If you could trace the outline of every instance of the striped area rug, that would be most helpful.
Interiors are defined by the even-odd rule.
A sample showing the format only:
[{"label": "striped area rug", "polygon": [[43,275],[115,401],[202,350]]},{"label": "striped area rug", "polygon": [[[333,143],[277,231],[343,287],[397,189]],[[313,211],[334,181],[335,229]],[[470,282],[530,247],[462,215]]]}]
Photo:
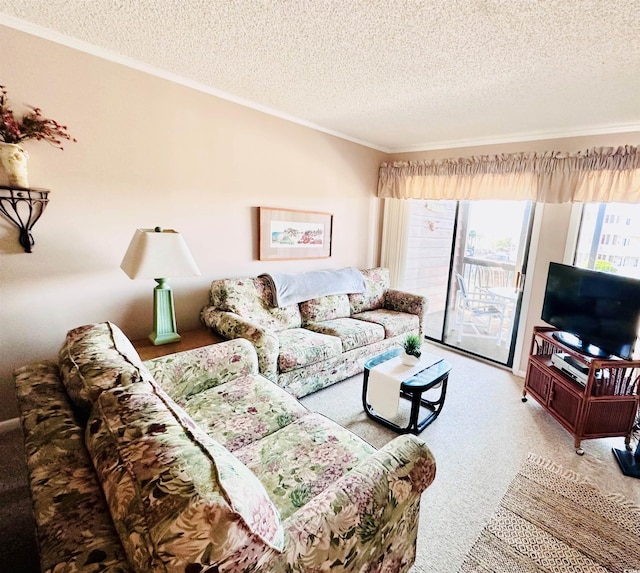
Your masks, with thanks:
[{"label": "striped area rug", "polygon": [[640,573],[640,508],[614,495],[609,495],[596,489],[585,479],[573,472],[564,470],[550,462],[530,454],[517,475],[510,485],[498,508],[466,557],[459,573],[479,572],[510,573],[547,572],[552,573],[607,573]]}]

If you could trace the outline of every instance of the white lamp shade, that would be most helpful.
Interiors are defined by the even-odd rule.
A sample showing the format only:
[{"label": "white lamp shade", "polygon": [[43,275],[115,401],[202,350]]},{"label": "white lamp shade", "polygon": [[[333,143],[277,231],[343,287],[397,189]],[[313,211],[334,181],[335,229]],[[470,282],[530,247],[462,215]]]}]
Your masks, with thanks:
[{"label": "white lamp shade", "polygon": [[122,269],[131,279],[152,279],[196,276],[201,275],[198,267],[181,234],[171,229],[161,230],[157,229],[137,229],[126,252],[121,264]]}]

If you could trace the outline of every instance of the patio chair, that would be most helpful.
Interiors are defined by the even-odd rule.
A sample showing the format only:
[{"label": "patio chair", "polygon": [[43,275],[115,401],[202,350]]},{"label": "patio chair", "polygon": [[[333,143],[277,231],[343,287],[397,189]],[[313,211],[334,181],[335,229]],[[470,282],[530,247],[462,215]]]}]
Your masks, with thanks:
[{"label": "patio chair", "polygon": [[455,303],[455,314],[453,330],[457,330],[457,343],[461,343],[463,337],[495,338],[497,346],[502,344],[503,330],[506,314],[506,306],[505,302],[485,291],[469,291],[465,280],[459,273],[455,273],[458,286]]}]

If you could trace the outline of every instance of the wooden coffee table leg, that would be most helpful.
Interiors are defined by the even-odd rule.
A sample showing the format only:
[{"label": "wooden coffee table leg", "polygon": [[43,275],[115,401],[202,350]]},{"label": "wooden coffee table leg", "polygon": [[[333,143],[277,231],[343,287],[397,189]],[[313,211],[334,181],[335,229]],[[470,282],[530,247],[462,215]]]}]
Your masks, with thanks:
[{"label": "wooden coffee table leg", "polygon": [[406,429],[409,432],[416,434],[418,434],[420,430],[419,429],[418,418],[420,411],[422,391],[413,391],[411,398],[411,407],[410,418],[409,423]]},{"label": "wooden coffee table leg", "polygon": [[432,401],[420,398],[419,403],[429,409],[431,413],[418,423],[416,423],[416,433],[420,433],[438,417],[441,411],[445,401],[448,381],[448,374],[439,382],[435,382],[428,388],[422,392],[426,391],[441,383],[441,392],[438,400]]}]

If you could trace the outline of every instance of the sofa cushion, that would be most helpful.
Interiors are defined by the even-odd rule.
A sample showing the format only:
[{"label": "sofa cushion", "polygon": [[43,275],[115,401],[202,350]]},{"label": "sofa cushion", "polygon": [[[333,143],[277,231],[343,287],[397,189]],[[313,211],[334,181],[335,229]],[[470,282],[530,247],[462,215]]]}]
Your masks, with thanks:
[{"label": "sofa cushion", "polygon": [[193,395],[185,402],[180,404],[198,425],[211,437],[231,451],[247,445],[268,435],[291,423],[309,411],[294,398],[274,383],[257,374],[252,374],[247,376],[241,377]]},{"label": "sofa cushion", "polygon": [[351,308],[351,315],[357,314],[366,311],[384,307],[385,297],[385,292],[390,286],[390,276],[388,268],[378,267],[379,268],[367,269],[361,271],[365,281],[366,289],[364,293],[356,293],[348,295]]},{"label": "sofa cushion", "polygon": [[318,413],[310,413],[276,433],[236,451],[235,455],[258,476],[278,509],[283,519],[285,519],[353,468],[360,462],[375,453],[375,449],[353,433]]},{"label": "sofa cushion", "polygon": [[385,337],[390,338],[401,335],[418,332],[420,325],[418,315],[409,314],[385,309],[379,309],[356,314],[352,318],[382,325],[385,331]]},{"label": "sofa cushion", "polygon": [[130,341],[115,324],[108,322],[85,325],[69,331],[59,354],[59,365],[63,382],[72,401],[88,414],[94,402],[103,390],[136,382],[153,380],[151,375],[143,364]]},{"label": "sofa cushion", "polygon": [[341,341],[344,352],[371,344],[385,339],[385,330],[381,325],[370,322],[361,321],[350,318],[343,318],[321,322],[308,324],[305,328],[321,333],[338,337]]},{"label": "sofa cushion", "polygon": [[222,279],[213,281],[210,290],[210,299],[213,306],[220,310],[235,313],[256,323],[262,327],[277,331],[301,326],[301,318],[299,309],[297,304],[281,307],[274,306],[272,292],[265,277],[256,278]]},{"label": "sofa cushion", "polygon": [[339,318],[350,317],[350,307],[348,295],[342,294],[340,295],[333,295],[325,296],[303,302],[299,306],[303,325],[313,322],[317,322]]},{"label": "sofa cushion", "polygon": [[137,571],[148,572],[161,570],[173,573],[224,566],[236,552],[249,546],[260,554],[273,549],[282,550],[283,532],[277,511],[257,478],[231,454],[200,430],[194,422],[159,390],[159,394],[147,391],[148,385],[133,384],[103,392],[96,402],[87,426],[86,443],[104,491],[113,520],[129,559]]},{"label": "sofa cushion", "polygon": [[338,356],[342,353],[342,344],[340,339],[306,329],[299,328],[278,332],[279,345],[278,368],[280,372],[285,372],[316,363]]}]

